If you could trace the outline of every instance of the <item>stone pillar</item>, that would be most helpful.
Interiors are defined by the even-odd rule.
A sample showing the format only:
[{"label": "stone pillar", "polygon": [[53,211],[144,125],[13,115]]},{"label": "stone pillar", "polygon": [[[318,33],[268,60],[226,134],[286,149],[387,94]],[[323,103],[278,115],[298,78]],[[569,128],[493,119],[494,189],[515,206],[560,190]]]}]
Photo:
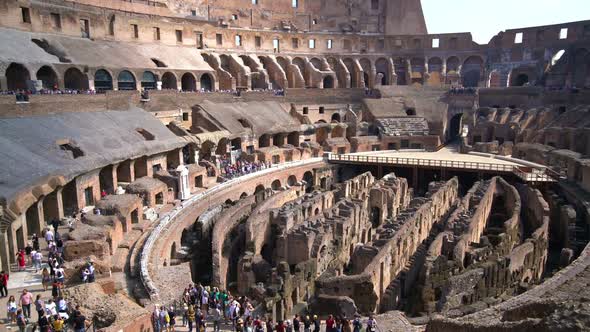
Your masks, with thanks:
[{"label": "stone pillar", "polygon": [[117,169],[119,165],[120,164],[113,164],[111,168],[112,185],[113,191],[115,191],[118,185]]},{"label": "stone pillar", "polygon": [[190,189],[188,175],[189,173],[187,167],[183,165],[179,165],[176,169],[178,173],[178,189],[179,187],[178,197],[179,199],[184,200],[188,199],[190,196]]},{"label": "stone pillar", "polygon": [[63,187],[58,187],[56,190],[56,200],[58,216],[59,219],[63,219],[65,215],[64,211],[63,196]]},{"label": "stone pillar", "polygon": [[10,265],[9,248],[7,232],[10,228],[10,227],[7,228],[9,229],[5,231],[0,233],[0,271],[4,271],[9,272],[10,270]]},{"label": "stone pillar", "polygon": [[8,248],[9,262],[9,263],[13,263],[17,260],[15,256],[18,251],[17,248],[15,231],[13,230],[13,226],[11,223],[7,229]]},{"label": "stone pillar", "polygon": [[44,214],[44,208],[43,204],[46,197],[47,196],[43,196],[36,204],[36,208],[38,216],[37,221],[38,221],[38,225],[36,225],[37,229],[32,230],[28,230],[29,233],[38,232],[36,233],[40,236],[41,231],[42,231],[45,226],[46,222]]}]

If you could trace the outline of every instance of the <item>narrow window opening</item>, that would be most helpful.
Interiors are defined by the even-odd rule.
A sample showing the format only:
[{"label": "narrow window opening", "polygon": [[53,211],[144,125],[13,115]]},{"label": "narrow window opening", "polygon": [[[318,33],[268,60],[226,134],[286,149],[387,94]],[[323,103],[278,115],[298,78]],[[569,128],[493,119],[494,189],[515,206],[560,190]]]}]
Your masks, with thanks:
[{"label": "narrow window opening", "polygon": [[31,23],[30,9],[26,7],[21,7],[22,18],[22,22],[25,23]]},{"label": "narrow window opening", "polygon": [[222,34],[216,34],[216,44],[218,45],[222,45],[223,41],[223,39]]},{"label": "narrow window opening", "polygon": [[235,38],[235,45],[238,46],[242,46],[242,39],[241,35],[236,35]]},{"label": "narrow window opening", "polygon": [[175,30],[176,36],[176,40],[178,43],[182,43],[183,39],[183,37],[182,30]]},{"label": "narrow window opening", "polygon": [[432,40],[432,48],[439,48],[440,44],[440,39],[436,38],[435,38],[433,39]]},{"label": "narrow window opening", "polygon": [[255,36],[255,47],[260,48],[262,43],[262,40],[260,36]]},{"label": "narrow window opening", "polygon": [[137,24],[131,24],[132,32],[132,36],[135,40],[136,39],[139,37],[138,26]]},{"label": "narrow window opening", "polygon": [[332,49],[333,45],[333,41],[332,39],[328,39],[327,42],[327,47],[328,49]]},{"label": "narrow window opening", "polygon": [[309,48],[311,49],[315,49],[315,39],[310,39],[309,42]]},{"label": "narrow window opening", "polygon": [[61,19],[60,14],[55,13],[51,13],[50,16],[51,16],[51,20],[52,28],[57,30],[61,30]]},{"label": "narrow window opening", "polygon": [[559,38],[563,40],[563,39],[567,39],[568,37],[568,28],[562,28],[560,31],[560,33]]},{"label": "narrow window opening", "polygon": [[523,41],[523,33],[521,32],[517,33],[516,33],[514,41],[515,44],[521,44]]},{"label": "narrow window opening", "polygon": [[153,39],[156,40],[160,40],[160,28],[158,27],[154,27],[153,30]]},{"label": "narrow window opening", "polygon": [[304,115],[308,115],[309,111],[308,107],[303,107],[303,113]]},{"label": "narrow window opening", "polygon": [[325,109],[322,105],[320,108],[319,106],[319,114],[324,114],[325,113]]}]

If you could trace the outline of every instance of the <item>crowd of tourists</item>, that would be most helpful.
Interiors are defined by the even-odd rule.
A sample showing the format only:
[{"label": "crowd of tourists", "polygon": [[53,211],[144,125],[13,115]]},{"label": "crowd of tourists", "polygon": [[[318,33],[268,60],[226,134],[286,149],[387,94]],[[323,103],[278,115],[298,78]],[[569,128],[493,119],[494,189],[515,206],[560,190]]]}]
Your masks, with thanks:
[{"label": "crowd of tourists", "polygon": [[238,160],[233,164],[228,156],[221,156],[219,159],[220,168],[222,176],[227,179],[230,179],[252,173],[272,167],[272,165],[270,161],[265,162],[259,161],[253,162],[242,160]]},{"label": "crowd of tourists", "polygon": [[[42,332],[61,332],[70,327],[75,331],[84,331],[88,321],[80,312],[79,308],[72,308],[63,294],[66,276],[63,255],[64,242],[62,236],[58,230],[60,222],[54,218],[43,231],[41,239],[37,234],[32,234],[31,241],[26,244],[25,248],[20,248],[16,256],[17,273],[23,272],[29,267],[34,269],[34,274],[40,273],[43,291],[51,290],[51,295],[44,299],[41,294],[34,295],[25,288],[16,300],[15,296],[10,296],[6,304],[7,312],[7,323],[16,324],[20,331],[25,331],[28,326],[32,326],[34,331],[38,330]],[[85,282],[93,282],[95,278],[95,270],[93,262],[88,262],[82,269],[80,279]],[[0,292],[3,297],[8,297],[9,274],[2,270],[0,274]],[[40,247],[40,239],[45,241],[47,249],[47,257],[46,260]],[[37,313],[37,321],[33,322],[31,312],[33,307]]]},{"label": "crowd of tourists", "polygon": [[169,332],[174,331],[178,323],[187,328],[189,332],[206,332],[208,328],[212,328],[213,332],[219,332],[223,323],[224,331],[230,328],[233,332],[319,332],[324,324],[326,332],[375,332],[377,327],[375,319],[371,316],[364,321],[358,314],[351,320],[344,316],[338,317],[331,315],[323,322],[317,315],[310,314],[303,316],[296,315],[290,320],[281,320],[274,322],[272,318],[257,315],[253,303],[245,296],[234,297],[229,291],[207,286],[193,284],[184,289],[178,307],[155,306],[152,315],[152,322],[155,332]]}]

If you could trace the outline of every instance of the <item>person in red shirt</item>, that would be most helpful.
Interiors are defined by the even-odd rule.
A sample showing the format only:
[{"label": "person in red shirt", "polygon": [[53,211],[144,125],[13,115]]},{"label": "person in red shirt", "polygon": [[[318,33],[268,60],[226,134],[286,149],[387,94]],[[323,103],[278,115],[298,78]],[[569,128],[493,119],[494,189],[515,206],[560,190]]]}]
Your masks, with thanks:
[{"label": "person in red shirt", "polygon": [[7,297],[8,295],[7,287],[9,276],[5,271],[1,271],[0,274],[0,297]]},{"label": "person in red shirt", "polygon": [[334,331],[334,327],[335,321],[332,315],[329,315],[328,319],[326,321],[326,332],[332,332]]}]

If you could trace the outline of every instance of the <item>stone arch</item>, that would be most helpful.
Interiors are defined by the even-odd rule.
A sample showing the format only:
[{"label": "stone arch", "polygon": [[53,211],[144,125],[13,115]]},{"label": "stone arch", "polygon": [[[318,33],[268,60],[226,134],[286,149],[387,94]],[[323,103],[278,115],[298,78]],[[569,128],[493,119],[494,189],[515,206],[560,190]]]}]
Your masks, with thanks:
[{"label": "stone arch", "polygon": [[315,57],[310,60],[311,63],[316,69],[321,71],[322,69],[322,61],[318,58]]},{"label": "stone arch", "polygon": [[336,76],[338,83],[338,87],[341,88],[347,88],[350,86],[347,86],[349,79],[350,74],[347,73],[345,68],[344,67],[340,65],[340,61],[337,59],[333,57],[329,57],[326,61],[330,67],[330,71],[331,69],[336,75]]},{"label": "stone arch", "polygon": [[225,137],[220,139],[217,145],[216,154],[221,156],[222,155],[226,155],[228,152],[228,146],[230,143],[229,139]]},{"label": "stone arch", "polygon": [[334,80],[334,78],[330,75],[326,75],[323,80],[323,88],[326,89],[330,89],[335,87]]},{"label": "stone arch", "polygon": [[331,118],[331,122],[334,123],[334,122],[337,123],[341,122],[341,117],[339,113],[338,112],[334,112],[336,113],[332,114]]},{"label": "stone arch", "polygon": [[287,180],[287,184],[292,187],[293,185],[294,187],[297,183],[297,179],[295,175],[290,175]]},{"label": "stone arch", "polygon": [[523,86],[528,83],[529,83],[529,77],[527,74],[523,73],[518,73],[520,74],[511,77],[511,86]]},{"label": "stone arch", "polygon": [[137,88],[136,79],[134,75],[131,71],[126,70],[122,70],[118,75],[117,77],[118,87],[119,90],[136,90]]},{"label": "stone arch", "polygon": [[462,83],[464,87],[478,87],[482,76],[483,69],[483,65],[484,61],[480,56],[469,56],[464,62],[461,71],[461,77]]},{"label": "stone arch", "polygon": [[302,58],[298,57],[295,57],[292,61],[292,63],[298,67],[303,75],[305,72],[305,62]]},{"label": "stone arch", "polygon": [[6,74],[5,74],[7,81],[7,90],[20,90],[18,89],[27,90],[28,88],[28,81],[30,81],[30,74],[28,69],[23,65],[19,63],[11,63],[6,70]]},{"label": "stone arch", "polygon": [[113,90],[113,83],[111,74],[105,69],[100,69],[95,72],[94,78],[95,88],[98,92],[99,91]]},{"label": "stone arch", "polygon": [[386,58],[380,58],[376,60],[375,65],[376,71],[379,75],[380,79],[379,85],[391,85],[390,78],[391,80],[389,73],[390,73],[389,62]]},{"label": "stone arch", "polygon": [[207,140],[201,144],[200,157],[203,159],[210,160],[213,155],[216,144],[209,140]]},{"label": "stone arch", "polygon": [[142,75],[141,85],[142,89],[151,90],[153,90],[157,88],[157,77],[153,72],[149,71],[144,71]]},{"label": "stone arch", "polygon": [[203,73],[200,78],[200,85],[202,90],[207,91],[214,91],[214,81],[212,77],[209,73]]},{"label": "stone arch", "polygon": [[271,184],[271,188],[276,191],[276,190],[280,190],[281,186],[281,181],[279,179],[275,179]]},{"label": "stone arch", "polygon": [[182,91],[196,91],[196,80],[194,74],[187,72],[186,74],[185,72],[181,78],[181,87]]},{"label": "stone arch", "polygon": [[86,90],[89,88],[89,84],[88,79],[86,74],[82,73],[79,69],[75,67],[71,67],[66,70],[64,74],[64,85],[65,89],[78,90]]},{"label": "stone arch", "polygon": [[165,72],[162,76],[161,81],[162,79],[162,89],[172,89],[177,90],[177,78],[175,74],[171,72]]},{"label": "stone arch", "polygon": [[45,89],[51,89],[49,90],[56,89],[58,86],[58,78],[56,72],[50,66],[44,65],[46,66],[43,66],[38,70],[36,74],[37,80],[41,80],[42,82],[42,87]]}]

